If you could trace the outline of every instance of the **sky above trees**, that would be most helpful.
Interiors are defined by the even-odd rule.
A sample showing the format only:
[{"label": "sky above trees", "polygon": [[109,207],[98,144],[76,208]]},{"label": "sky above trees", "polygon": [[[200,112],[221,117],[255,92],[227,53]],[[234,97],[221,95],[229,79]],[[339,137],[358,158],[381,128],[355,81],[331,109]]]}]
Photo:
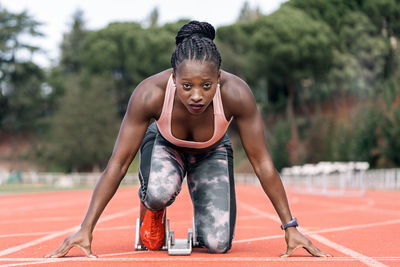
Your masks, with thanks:
[{"label": "sky above trees", "polygon": [[[42,67],[47,67],[59,57],[59,47],[63,38],[63,34],[69,31],[72,20],[73,13],[79,8],[83,11],[87,28],[91,30],[95,30],[106,27],[109,23],[119,21],[126,21],[145,22],[153,9],[157,7],[159,12],[159,21],[161,25],[167,22],[174,22],[181,18],[193,19],[203,21],[207,21],[216,27],[234,23],[238,16],[241,8],[245,4],[246,0],[223,0],[219,1],[205,0],[200,2],[195,0],[182,1],[176,0],[166,1],[162,0],[134,1],[123,0],[103,1],[87,0],[83,1],[77,0],[62,1],[44,0],[0,0],[0,6],[7,9],[12,12],[19,12],[26,10],[36,20],[44,24],[38,29],[46,35],[44,37],[31,39],[29,41],[39,46],[47,52],[34,55],[34,61]],[[279,8],[280,4],[287,0],[247,0],[251,7],[259,7],[263,14],[268,14]]]}]

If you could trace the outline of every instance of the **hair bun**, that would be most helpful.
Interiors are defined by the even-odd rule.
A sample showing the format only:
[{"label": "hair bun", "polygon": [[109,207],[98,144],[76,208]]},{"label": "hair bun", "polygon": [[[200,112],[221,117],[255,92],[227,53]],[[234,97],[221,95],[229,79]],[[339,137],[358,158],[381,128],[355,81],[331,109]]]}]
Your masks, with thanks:
[{"label": "hair bun", "polygon": [[206,22],[192,21],[190,21],[190,22],[182,26],[180,30],[179,30],[175,39],[176,39],[176,45],[177,45],[183,41],[184,39],[189,38],[196,35],[201,38],[204,37],[213,40],[215,39],[215,31],[214,27],[210,24]]}]

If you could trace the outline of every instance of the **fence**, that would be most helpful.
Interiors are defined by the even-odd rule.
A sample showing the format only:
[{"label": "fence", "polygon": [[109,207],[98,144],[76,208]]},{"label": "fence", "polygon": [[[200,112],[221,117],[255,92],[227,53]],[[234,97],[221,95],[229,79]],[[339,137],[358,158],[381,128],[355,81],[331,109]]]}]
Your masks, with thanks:
[{"label": "fence", "polygon": [[[67,174],[59,173],[37,172],[23,172],[18,174],[14,173],[0,172],[0,184],[11,183],[36,184],[42,184],[65,188],[71,188],[76,186],[87,185],[93,185],[97,182],[101,175],[101,173],[75,173]],[[122,180],[121,184],[134,184],[138,183],[138,179],[137,175],[131,174],[127,174],[123,180]]]},{"label": "fence", "polygon": [[[310,174],[282,172],[281,175],[284,185],[306,193],[315,194],[341,195],[348,194],[362,195],[366,189],[370,189],[389,190],[400,189],[400,168],[395,169],[357,170],[350,170],[343,172],[321,173]],[[23,172],[18,174],[14,173],[0,172],[0,185],[7,183],[40,184],[52,185],[56,187],[69,188],[82,185],[94,185],[100,177],[102,173],[73,173],[69,174],[55,173],[27,172]],[[248,174],[238,173],[235,176],[235,182],[241,184],[259,184],[257,177],[251,173]],[[127,174],[120,184],[139,184],[137,174]]]},{"label": "fence", "polygon": [[368,170],[370,165],[366,162],[321,162],[317,164],[306,164],[302,166],[294,166],[290,168],[286,168],[282,170],[282,179],[286,185],[305,193],[310,194],[336,195],[347,196],[361,196],[365,194],[366,189],[378,189],[385,190],[400,189],[400,169],[386,169]]}]

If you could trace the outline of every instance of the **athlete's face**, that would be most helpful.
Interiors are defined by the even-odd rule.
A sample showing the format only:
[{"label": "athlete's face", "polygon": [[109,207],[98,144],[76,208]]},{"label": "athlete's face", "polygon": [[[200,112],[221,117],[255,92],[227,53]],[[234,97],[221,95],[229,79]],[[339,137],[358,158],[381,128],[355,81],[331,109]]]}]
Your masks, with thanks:
[{"label": "athlete's face", "polygon": [[177,96],[191,114],[199,114],[203,113],[212,101],[215,94],[220,77],[220,72],[215,63],[205,61],[185,60],[177,66],[176,72],[173,75],[174,82],[176,87]]}]

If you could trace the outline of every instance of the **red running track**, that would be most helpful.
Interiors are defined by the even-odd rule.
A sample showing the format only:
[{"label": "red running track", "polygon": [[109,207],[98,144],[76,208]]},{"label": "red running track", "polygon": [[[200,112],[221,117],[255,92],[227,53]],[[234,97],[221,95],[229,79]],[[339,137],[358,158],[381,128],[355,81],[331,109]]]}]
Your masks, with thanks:
[{"label": "red running track", "polygon": [[[0,196],[0,266],[26,266],[30,265],[49,266],[131,266],[135,264],[142,266],[186,266],[190,264],[196,266],[319,266],[400,266],[400,211],[400,191],[368,191],[364,197],[333,197],[302,194],[287,190],[292,213],[297,217],[304,233],[321,249],[333,255],[333,258],[317,258],[309,256],[304,249],[297,250],[291,258],[282,258],[278,257],[286,250],[284,236],[275,212],[260,186],[246,185],[236,185],[238,212],[233,250],[226,254],[209,254],[203,249],[194,249],[192,256],[168,256],[166,251],[134,251],[135,222],[138,215],[138,206],[137,187],[126,187],[120,188],[104,212],[94,232],[93,250],[100,258],[92,259],[82,257],[84,253],[74,247],[66,257],[59,259],[45,259],[43,255],[57,248],[65,237],[74,232],[81,222],[86,212],[91,194],[89,190],[6,195]],[[171,226],[177,238],[184,238],[190,225],[193,214],[190,198],[185,186],[174,204],[168,209],[167,214],[171,221]]]}]

